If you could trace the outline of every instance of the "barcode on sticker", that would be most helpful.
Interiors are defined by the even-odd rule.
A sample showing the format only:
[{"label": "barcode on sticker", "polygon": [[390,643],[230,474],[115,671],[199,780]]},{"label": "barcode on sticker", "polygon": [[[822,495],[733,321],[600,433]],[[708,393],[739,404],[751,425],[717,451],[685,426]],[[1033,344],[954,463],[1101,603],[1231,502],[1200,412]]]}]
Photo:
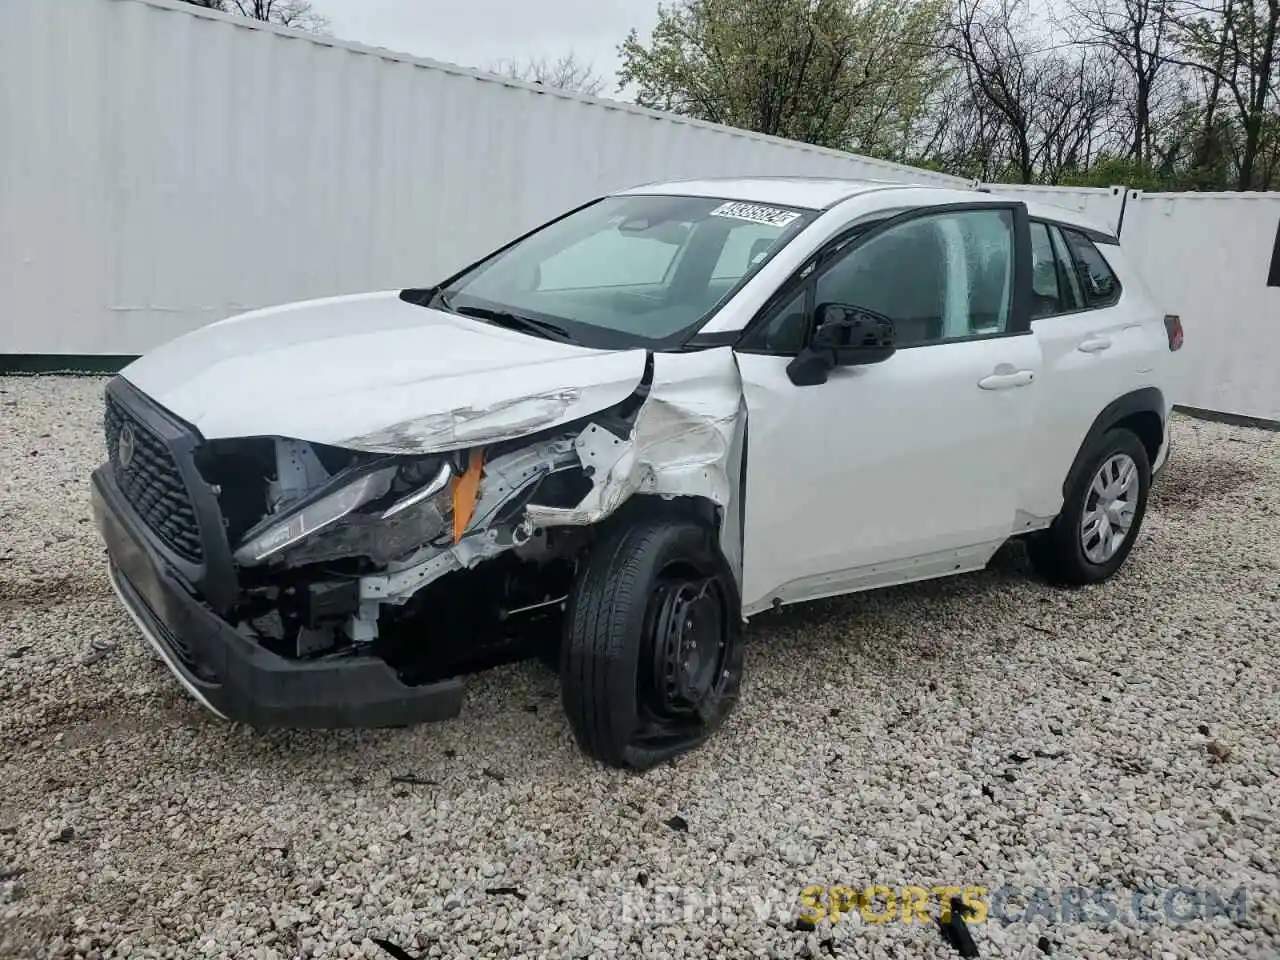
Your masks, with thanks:
[{"label": "barcode on sticker", "polygon": [[741,202],[728,202],[713,210],[710,215],[784,227],[799,217],[798,212],[756,204]]}]

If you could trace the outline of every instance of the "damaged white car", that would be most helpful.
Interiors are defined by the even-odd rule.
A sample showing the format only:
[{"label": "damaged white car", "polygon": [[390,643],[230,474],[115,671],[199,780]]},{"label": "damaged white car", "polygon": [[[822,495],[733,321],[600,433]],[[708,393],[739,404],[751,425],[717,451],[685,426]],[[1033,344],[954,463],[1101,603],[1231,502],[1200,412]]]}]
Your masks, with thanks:
[{"label": "damaged white car", "polygon": [[336,298],[255,311],[193,331],[129,365],[106,389],[107,462],[93,473],[94,510],[108,549],[111,579],[130,614],[188,691],[220,716],[261,726],[385,726],[448,718],[460,712],[465,674],[536,650],[558,664],[565,711],[581,747],[607,764],[644,768],[695,747],[722,723],[738,696],[745,619],[780,604],[979,569],[1009,537],[1025,536],[1037,568],[1059,583],[1095,583],[1116,572],[1138,537],[1151,477],[1167,457],[1170,371],[1182,325],[1158,311],[1113,239],[1072,212],[962,191],[869,182],[765,178],[661,184],[601,198],[554,220],[432,288]]}]

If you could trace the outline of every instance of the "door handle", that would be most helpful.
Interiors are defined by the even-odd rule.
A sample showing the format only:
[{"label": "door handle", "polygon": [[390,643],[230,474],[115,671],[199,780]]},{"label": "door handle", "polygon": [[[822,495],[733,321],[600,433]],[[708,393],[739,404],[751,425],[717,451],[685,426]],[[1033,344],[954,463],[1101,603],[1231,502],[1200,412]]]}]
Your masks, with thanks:
[{"label": "door handle", "polygon": [[1030,370],[1015,370],[1011,372],[1000,372],[989,375],[978,381],[978,387],[987,390],[1000,390],[1026,386],[1034,381],[1034,372]]},{"label": "door handle", "polygon": [[1082,341],[1078,346],[1078,350],[1088,353],[1095,353],[1103,351],[1109,348],[1112,344],[1111,338],[1104,336],[1092,336]]}]

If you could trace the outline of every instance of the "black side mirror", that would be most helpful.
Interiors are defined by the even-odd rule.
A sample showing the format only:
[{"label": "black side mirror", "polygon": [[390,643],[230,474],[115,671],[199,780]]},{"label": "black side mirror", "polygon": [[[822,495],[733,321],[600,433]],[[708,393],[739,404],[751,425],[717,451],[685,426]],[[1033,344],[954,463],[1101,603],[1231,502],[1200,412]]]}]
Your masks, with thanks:
[{"label": "black side mirror", "polygon": [[804,348],[787,367],[788,376],[796,386],[814,385],[826,382],[828,374],[833,367],[879,363],[889,358],[896,350],[893,321],[888,317],[858,307],[824,302],[816,310],[816,329],[810,345]]}]

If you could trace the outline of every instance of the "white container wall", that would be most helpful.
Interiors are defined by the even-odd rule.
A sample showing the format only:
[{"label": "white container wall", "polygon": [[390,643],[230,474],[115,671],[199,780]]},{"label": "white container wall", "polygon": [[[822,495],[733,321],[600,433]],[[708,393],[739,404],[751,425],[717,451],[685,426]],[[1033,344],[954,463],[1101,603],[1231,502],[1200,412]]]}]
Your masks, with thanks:
[{"label": "white container wall", "polygon": [[249,308],[317,296],[432,283],[517,234],[602,193],[656,179],[689,176],[764,174],[833,175],[970,186],[965,180],[484,76],[474,71],[265,26],[166,0],[0,0],[0,353],[134,355],[183,332]]},{"label": "white container wall", "polygon": [[983,184],[982,188],[996,195],[1006,196],[1028,202],[1038,202],[1055,205],[1080,212],[1100,226],[1113,232],[1119,228],[1127,190],[1122,185],[1105,188],[1069,187],[1055,187],[1031,185]]},{"label": "white container wall", "polygon": [[[0,0],[0,366],[6,354],[131,356],[201,325],[254,307],[340,293],[430,284],[526,229],[610,190],[664,178],[762,174],[838,176],[971,187],[966,180],[487,76],[476,71],[266,26],[169,0]],[[1186,377],[1176,402],[1218,411],[1280,420],[1280,288],[1265,286],[1280,213],[1280,194],[1143,194],[1125,189],[990,185],[991,194],[1040,201],[1083,212],[1102,227],[1120,231],[1123,244],[1165,309],[1182,315],[1187,328]]]},{"label": "white container wall", "polygon": [[1280,193],[1208,193],[1144,194],[1132,192],[1126,206],[1120,244],[1166,311],[1180,315],[1184,325],[1183,374],[1176,400],[1183,405],[1220,412],[1280,421],[1280,287],[1266,285],[1280,230]]}]

